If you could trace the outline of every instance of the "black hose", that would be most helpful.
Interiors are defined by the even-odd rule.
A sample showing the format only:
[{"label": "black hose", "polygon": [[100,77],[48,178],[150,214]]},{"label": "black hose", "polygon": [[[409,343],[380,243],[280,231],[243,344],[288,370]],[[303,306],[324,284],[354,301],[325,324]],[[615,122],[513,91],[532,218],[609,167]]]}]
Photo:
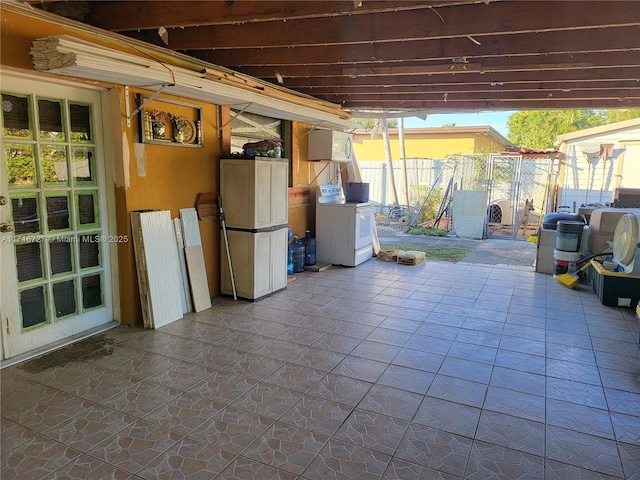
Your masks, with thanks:
[{"label": "black hose", "polygon": [[608,256],[613,256],[613,252],[607,251],[605,251],[600,253],[594,254],[582,259],[578,262],[578,265],[583,266],[587,262],[597,257]]}]

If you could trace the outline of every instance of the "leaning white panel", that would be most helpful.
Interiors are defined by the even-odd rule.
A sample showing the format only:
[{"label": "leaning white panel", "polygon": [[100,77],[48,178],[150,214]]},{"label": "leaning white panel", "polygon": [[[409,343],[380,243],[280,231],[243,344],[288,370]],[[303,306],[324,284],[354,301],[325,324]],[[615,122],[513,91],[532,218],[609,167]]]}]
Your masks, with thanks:
[{"label": "leaning white panel", "polygon": [[182,227],[182,235],[184,243],[187,270],[194,311],[199,312],[211,307],[211,300],[205,266],[197,214],[194,208],[180,209],[180,216]]},{"label": "leaning white panel", "polygon": [[196,208],[185,208],[179,210],[180,218],[182,226],[182,233],[184,245],[185,248],[201,245],[201,240]]},{"label": "leaning white panel", "polygon": [[179,261],[176,245],[174,226],[169,211],[143,211],[131,213],[132,230],[142,308],[143,318],[145,328],[158,328],[177,320],[183,317],[180,284],[181,274]]},{"label": "leaning white panel", "polygon": [[189,285],[185,255],[184,241],[182,231],[182,225],[179,218],[174,218],[173,220],[176,238],[177,248],[181,273],[182,295],[181,293],[182,303],[183,314],[192,311],[191,293]]}]

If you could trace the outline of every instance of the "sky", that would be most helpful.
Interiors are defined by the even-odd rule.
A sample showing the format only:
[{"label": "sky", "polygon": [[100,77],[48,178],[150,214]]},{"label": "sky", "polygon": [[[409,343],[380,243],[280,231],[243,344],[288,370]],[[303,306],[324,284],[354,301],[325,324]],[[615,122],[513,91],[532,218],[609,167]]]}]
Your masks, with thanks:
[{"label": "sky", "polygon": [[428,115],[425,121],[416,117],[408,117],[404,119],[404,128],[440,127],[446,124],[455,124],[455,126],[472,126],[487,125],[491,126],[506,138],[508,131],[506,124],[508,118],[514,111],[500,112],[461,113],[449,114],[438,114]]}]

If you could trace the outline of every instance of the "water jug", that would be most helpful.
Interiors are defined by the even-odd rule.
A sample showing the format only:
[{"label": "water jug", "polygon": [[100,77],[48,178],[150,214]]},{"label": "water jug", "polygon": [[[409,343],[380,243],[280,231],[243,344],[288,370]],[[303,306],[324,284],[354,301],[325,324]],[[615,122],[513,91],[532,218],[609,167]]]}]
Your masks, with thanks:
[{"label": "water jug", "polygon": [[294,258],[294,272],[299,273],[304,271],[305,249],[304,245],[300,239],[296,236],[294,236],[293,244]]},{"label": "water jug", "polygon": [[287,274],[289,275],[293,275],[294,273],[294,252],[293,245],[289,244],[288,247],[287,268]]},{"label": "water jug", "polygon": [[316,239],[311,237],[310,231],[308,229],[305,233],[305,238],[302,240],[305,247],[305,258],[304,262],[305,266],[311,266],[316,264]]}]

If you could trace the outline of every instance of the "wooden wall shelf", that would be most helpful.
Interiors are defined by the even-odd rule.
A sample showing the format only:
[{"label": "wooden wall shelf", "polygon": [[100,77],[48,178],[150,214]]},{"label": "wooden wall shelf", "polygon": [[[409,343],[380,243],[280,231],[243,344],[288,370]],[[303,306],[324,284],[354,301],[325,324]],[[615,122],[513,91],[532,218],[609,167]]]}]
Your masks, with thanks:
[{"label": "wooden wall shelf", "polygon": [[202,108],[196,105],[165,99],[152,98],[142,94],[137,94],[137,102],[140,108],[140,139],[142,143],[197,148],[202,148],[203,144],[202,119]]}]

